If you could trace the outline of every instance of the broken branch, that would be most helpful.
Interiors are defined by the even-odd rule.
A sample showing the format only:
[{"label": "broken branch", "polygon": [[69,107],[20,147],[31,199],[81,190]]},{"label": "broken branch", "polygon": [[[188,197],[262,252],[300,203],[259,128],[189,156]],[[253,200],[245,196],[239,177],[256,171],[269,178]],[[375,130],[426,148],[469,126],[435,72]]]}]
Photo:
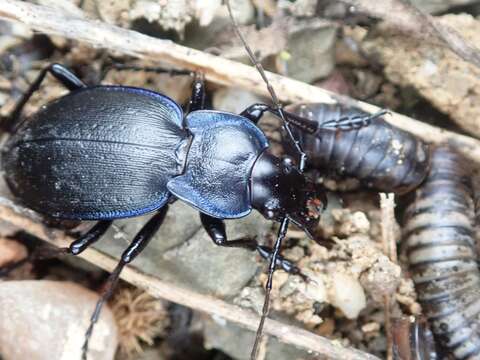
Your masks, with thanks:
[{"label": "broken branch", "polygon": [[[174,66],[204,73],[207,80],[223,85],[240,87],[262,95],[268,96],[268,92],[255,68],[190,48],[178,45],[168,40],[163,40],[147,36],[134,31],[121,28],[101,22],[70,14],[66,14],[56,9],[14,0],[2,0],[2,6],[0,10],[0,18],[6,20],[20,22],[39,32],[63,37],[87,43],[94,47],[107,49],[122,54],[144,59],[164,62]],[[380,110],[378,107],[343,96],[279,75],[267,72],[267,76],[272,85],[276,90],[281,101],[296,103],[307,102],[341,103],[350,106],[355,106],[370,113],[374,113]],[[477,163],[480,158],[480,141],[470,137],[443,130],[397,113],[392,112],[390,116],[385,117],[387,121],[428,141],[435,143],[447,142],[455,146],[468,157]]]}]

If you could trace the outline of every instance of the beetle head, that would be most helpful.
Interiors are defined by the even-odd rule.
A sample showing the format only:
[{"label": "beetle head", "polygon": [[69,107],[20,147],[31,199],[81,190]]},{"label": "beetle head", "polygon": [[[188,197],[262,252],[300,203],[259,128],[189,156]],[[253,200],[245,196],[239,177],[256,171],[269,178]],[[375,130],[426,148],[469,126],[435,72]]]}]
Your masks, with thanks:
[{"label": "beetle head", "polygon": [[321,212],[326,205],[326,199],[324,193],[315,188],[315,184],[307,180],[303,174],[295,167],[291,159],[287,157],[280,159],[265,151],[259,157],[255,163],[252,171],[251,180],[251,196],[252,206],[259,211],[268,219],[280,221],[286,216],[294,223],[304,230],[309,236],[313,238],[313,233],[319,221]]}]

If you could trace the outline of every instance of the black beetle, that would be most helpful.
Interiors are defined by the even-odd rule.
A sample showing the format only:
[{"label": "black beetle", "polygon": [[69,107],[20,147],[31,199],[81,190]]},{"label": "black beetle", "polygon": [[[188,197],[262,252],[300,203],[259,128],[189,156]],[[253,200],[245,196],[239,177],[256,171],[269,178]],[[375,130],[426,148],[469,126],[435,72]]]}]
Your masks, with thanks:
[{"label": "black beetle", "polygon": [[[141,88],[118,86],[87,86],[69,70],[58,64],[52,64],[43,70],[19,102],[5,126],[12,134],[2,151],[2,165],[8,185],[14,195],[26,206],[52,218],[100,221],[66,249],[62,249],[63,253],[79,254],[102,236],[115,219],[137,216],[153,211],[157,212],[138,233],[123,254],[117,266],[110,276],[105,292],[97,304],[85,337],[82,358],[86,358],[88,341],[103,304],[110,297],[122,269],[140,253],[163,222],[169,203],[179,198],[199,210],[203,225],[216,245],[257,250],[265,258],[272,258],[272,250],[259,245],[252,239],[227,240],[223,220],[246,216],[253,208],[260,211],[266,218],[282,222],[278,237],[284,238],[290,220],[310,234],[318,223],[323,198],[289,158],[281,159],[269,154],[267,138],[255,124],[267,110],[278,115],[278,110],[263,104],[252,105],[239,115],[219,111],[203,110],[204,98],[203,79],[196,75],[188,113],[184,116],[181,107],[165,95]],[[25,104],[40,85],[48,72],[72,92],[44,106],[33,116],[20,121],[20,115]],[[314,131],[317,124],[293,115],[289,122],[305,131]],[[277,256],[276,264],[293,273],[300,272],[287,260]]]}]

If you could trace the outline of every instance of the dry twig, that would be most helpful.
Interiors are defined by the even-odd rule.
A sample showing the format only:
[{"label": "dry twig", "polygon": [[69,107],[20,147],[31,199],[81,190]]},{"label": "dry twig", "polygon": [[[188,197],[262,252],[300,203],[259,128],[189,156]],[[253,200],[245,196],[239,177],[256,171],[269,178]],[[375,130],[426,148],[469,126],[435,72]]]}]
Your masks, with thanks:
[{"label": "dry twig", "polygon": [[[210,296],[203,295],[161,280],[155,277],[145,274],[133,267],[129,266],[121,274],[122,279],[144,290],[154,297],[162,298],[208,314],[217,316],[238,324],[255,332],[259,321],[259,316],[249,311]],[[328,359],[371,360],[379,360],[376,356],[351,348],[347,348],[338,343],[319,336],[303,329],[272,320],[266,319],[264,332],[276,337],[281,341],[314,352]],[[26,229],[32,234],[58,247],[68,246],[74,239],[65,235],[62,231],[51,229],[34,220],[27,215],[31,212],[23,209],[4,198],[0,198],[0,218],[5,221],[19,228]],[[112,271],[116,265],[118,261],[93,248],[89,248],[78,256],[108,271]]]},{"label": "dry twig", "polygon": [[[384,249],[384,253],[389,257],[391,261],[397,263],[397,254],[395,234],[395,218],[394,211],[395,205],[393,193],[388,194],[382,193],[380,195],[381,221],[381,225],[382,241]],[[392,300],[390,295],[384,295],[385,327],[387,339],[387,359],[389,360],[393,359],[393,339],[391,317],[391,308]]]},{"label": "dry twig", "polygon": [[474,46],[466,42],[464,38],[454,29],[441,23],[433,17],[417,8],[407,0],[386,0],[379,2],[373,2],[369,0],[342,0],[342,2],[355,6],[359,11],[364,12],[376,18],[382,19],[389,25],[403,32],[407,32],[423,39],[440,44],[447,47],[462,59],[473,64],[480,68],[480,51]]},{"label": "dry twig", "polygon": [[[63,13],[59,10],[14,0],[2,0],[2,6],[0,10],[0,19],[22,22],[37,31],[48,34],[57,35],[87,43],[94,47],[105,48],[118,53],[144,59],[156,61],[160,60],[174,66],[204,73],[207,80],[223,85],[236,86],[264,95],[268,96],[268,92],[255,68],[182,46],[176,44],[170,41],[153,38],[133,31],[124,29],[97,21],[90,20]],[[316,102],[333,103],[338,102],[351,106],[355,106],[367,112],[374,113],[380,110],[378,107],[346,97],[291,79],[275,74],[267,72],[267,76],[272,85],[276,90],[281,101],[296,103],[301,102]],[[436,143],[447,142],[455,146],[469,158],[476,162],[480,160],[480,141],[419,122],[406,116],[392,112],[387,121],[428,141]]]}]

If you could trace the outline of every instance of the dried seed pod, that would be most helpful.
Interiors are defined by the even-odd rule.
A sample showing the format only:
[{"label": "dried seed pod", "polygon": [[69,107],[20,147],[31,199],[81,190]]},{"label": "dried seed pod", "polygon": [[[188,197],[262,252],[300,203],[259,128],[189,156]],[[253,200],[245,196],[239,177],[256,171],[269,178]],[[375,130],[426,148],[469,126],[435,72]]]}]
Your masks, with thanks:
[{"label": "dried seed pod", "polygon": [[347,131],[338,131],[322,127],[322,123],[348,118],[360,118],[370,115],[362,110],[338,105],[315,103],[290,106],[287,110],[306,118],[318,122],[319,126],[315,134],[308,134],[297,129],[292,129],[307,154],[309,166],[326,174],[344,177],[353,177],[357,179],[365,186],[381,191],[400,193],[406,193],[419,185],[428,173],[430,156],[428,145],[410,133],[397,128],[387,122],[382,118],[375,118],[370,125]]},{"label": "dried seed pod", "polygon": [[480,359],[480,273],[478,268],[474,234],[474,207],[470,165],[462,156],[449,147],[444,146],[435,149],[432,153],[432,168],[425,182],[416,192],[416,200],[406,209],[405,234],[404,239],[413,279],[425,315],[429,320],[436,340],[453,354],[456,359]]}]

